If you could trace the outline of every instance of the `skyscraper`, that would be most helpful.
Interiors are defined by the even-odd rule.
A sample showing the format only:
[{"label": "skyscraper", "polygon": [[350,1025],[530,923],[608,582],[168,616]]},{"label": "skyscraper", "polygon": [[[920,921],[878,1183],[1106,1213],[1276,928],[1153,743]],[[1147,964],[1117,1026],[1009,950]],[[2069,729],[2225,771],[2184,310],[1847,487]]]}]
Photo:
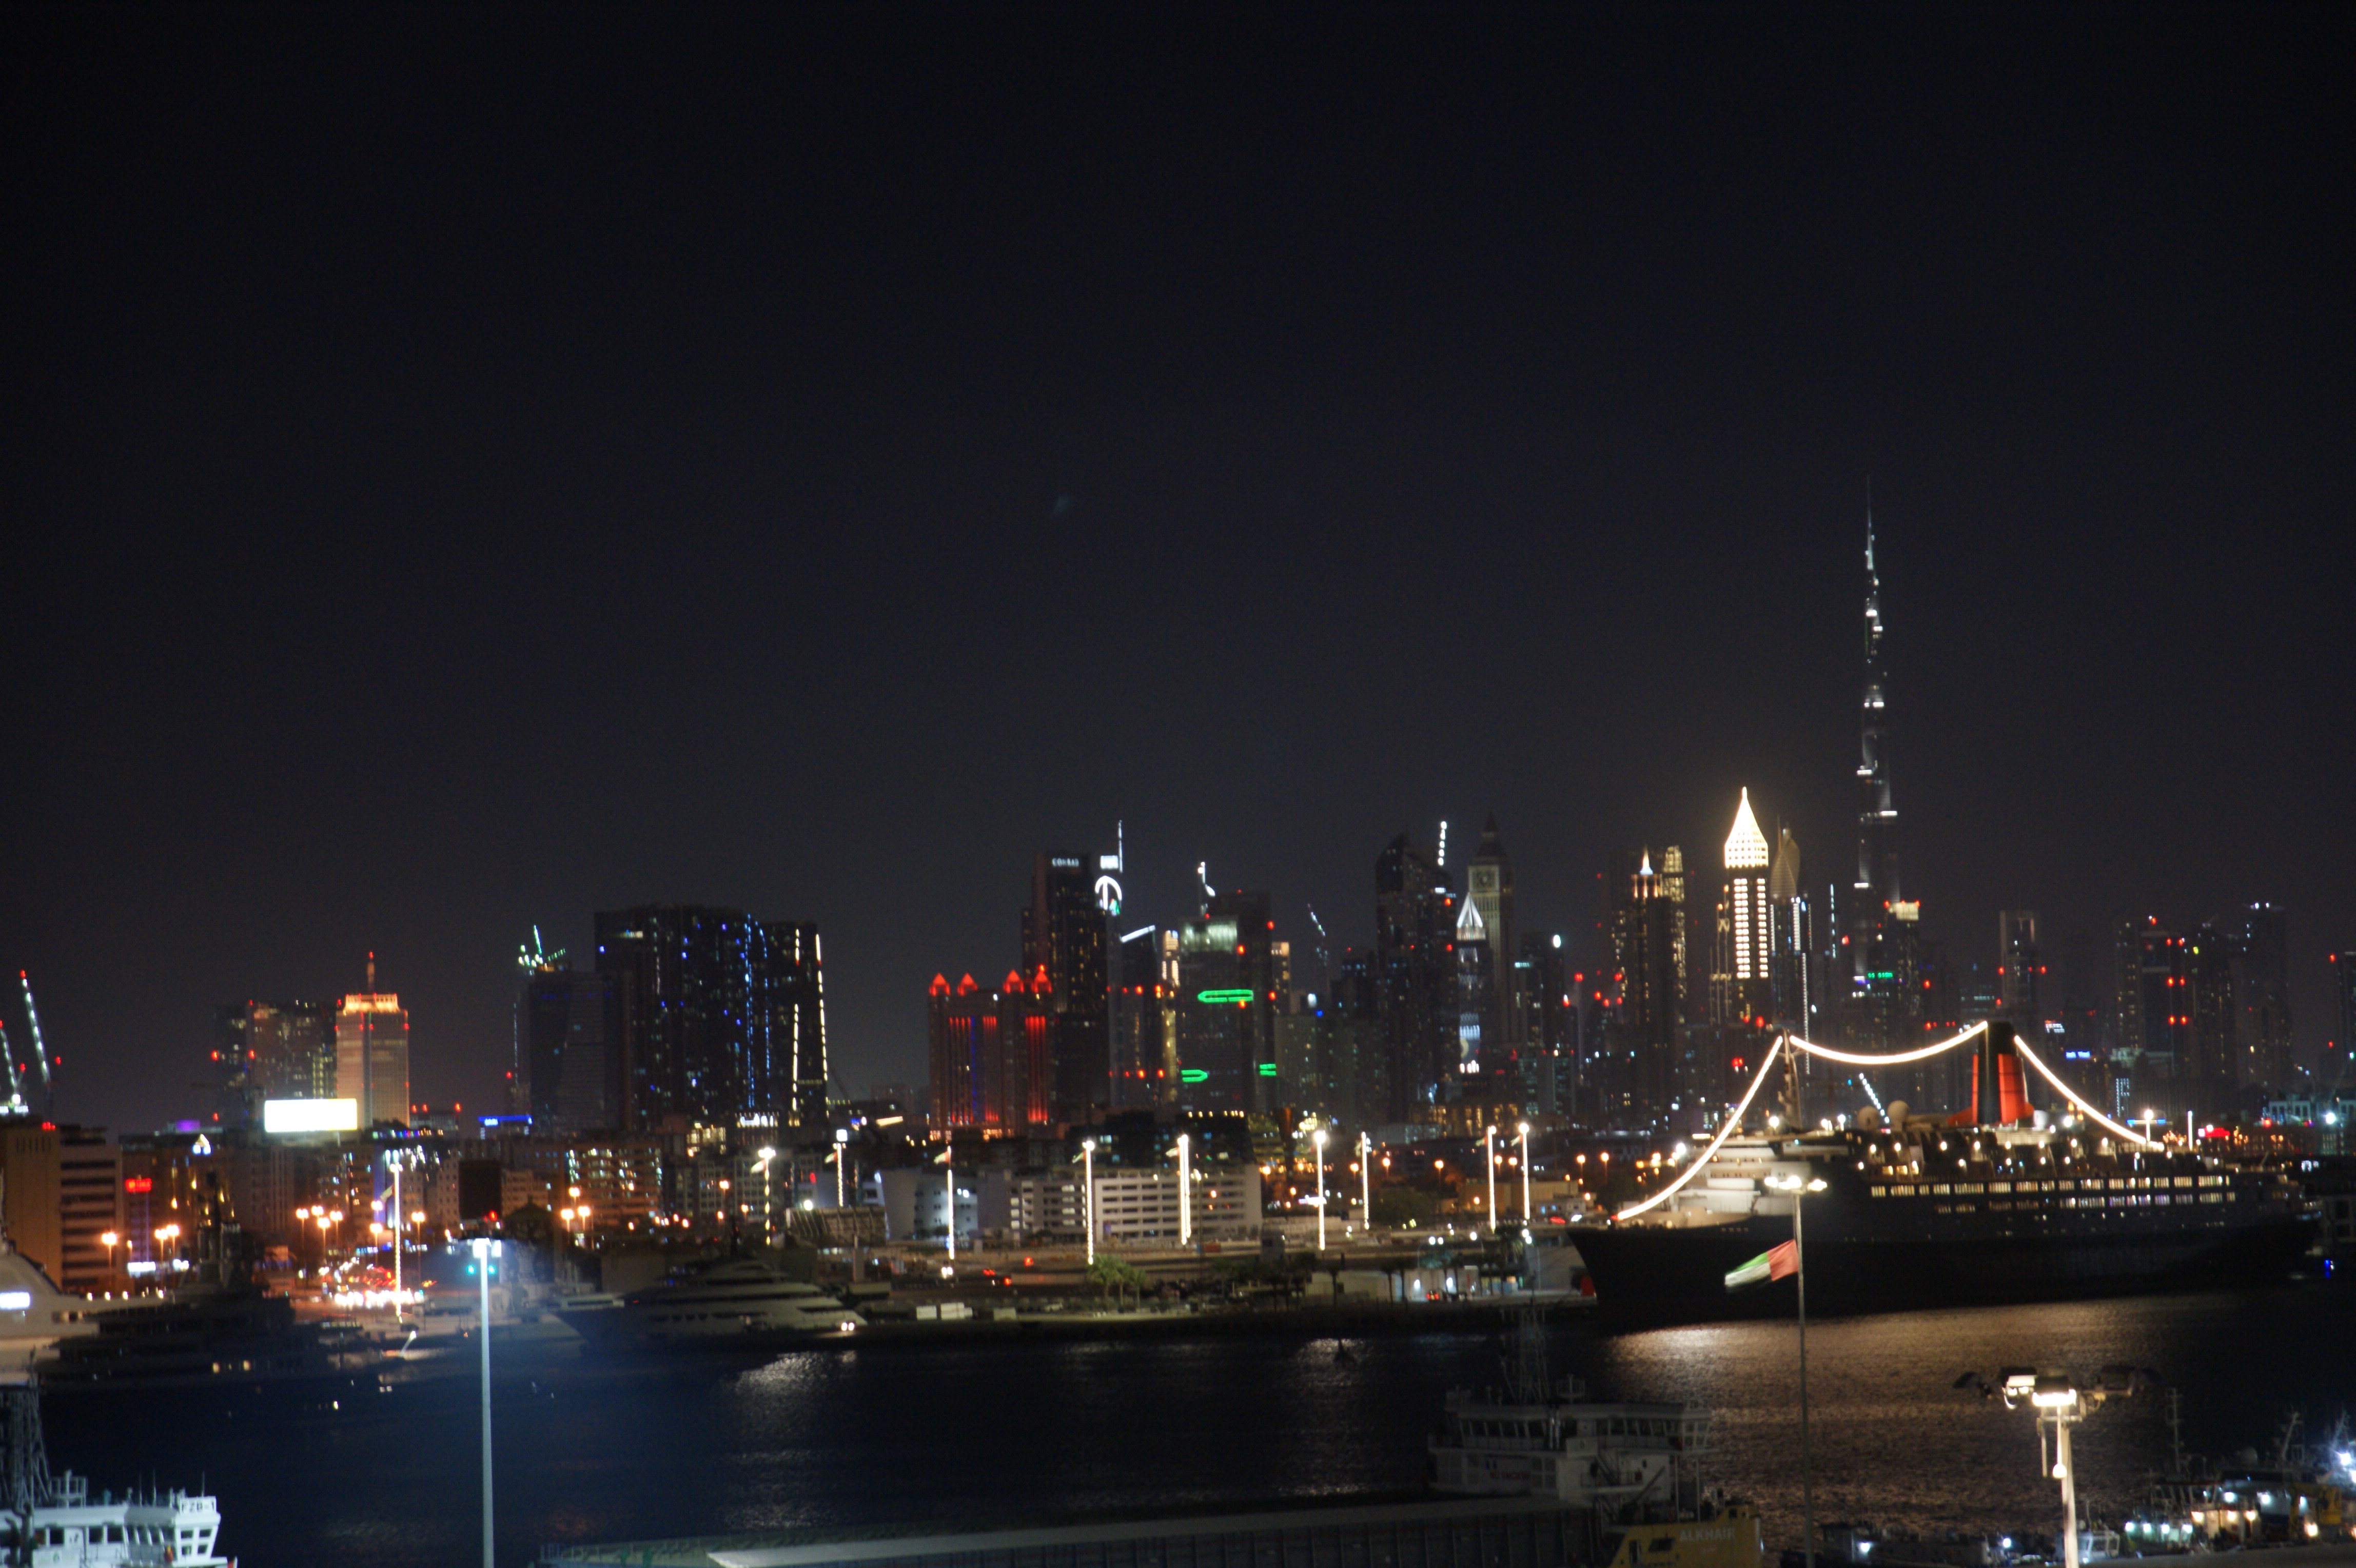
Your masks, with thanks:
[{"label": "skyscraper", "polygon": [[1799,847],[1788,829],[1781,829],[1768,875],[1770,972],[1773,1021],[1807,1036],[1816,1028],[1816,1012],[1822,999],[1816,989],[1816,935],[1815,915],[1801,886],[1802,865]]},{"label": "skyscraper", "polygon": [[1453,1068],[1457,1047],[1457,979],[1452,950],[1457,903],[1447,890],[1436,863],[1402,832],[1378,855],[1376,865],[1376,937],[1373,979],[1388,1079],[1386,1120],[1413,1122],[1425,1116]]},{"label": "skyscraper", "polygon": [[616,1056],[607,1048],[606,1025],[613,987],[605,975],[577,972],[560,953],[525,969],[520,980],[518,1015],[528,1109],[537,1132],[568,1134],[616,1127],[620,1086]]},{"label": "skyscraper", "polygon": [[1478,908],[1487,947],[1489,988],[1494,1003],[1491,1047],[1513,1047],[1523,1040],[1523,1022],[1515,986],[1514,961],[1518,950],[1515,941],[1514,875],[1511,860],[1502,843],[1495,817],[1491,813],[1467,872],[1466,901]]},{"label": "skyscraper", "polygon": [[1202,917],[1180,926],[1177,1021],[1180,1080],[1177,1103],[1190,1111],[1265,1111],[1271,1108],[1278,1070],[1273,1021],[1279,1002],[1268,894],[1237,891],[1209,896]]},{"label": "skyscraper", "polygon": [[363,1129],[380,1124],[408,1126],[410,1119],[410,1054],[409,1020],[395,993],[377,993],[374,954],[367,960],[366,991],[344,996],[336,1018],[335,1097],[357,1101],[359,1124]]},{"label": "skyscraper", "polygon": [[258,1120],[260,1103],[269,1099],[326,1099],[336,1095],[336,1004],[298,1001],[251,1002],[220,1005],[217,1012],[212,1070],[224,1097],[224,1118],[248,1124]]},{"label": "skyscraper", "polygon": [[2238,1083],[2287,1094],[2293,1083],[2292,1019],[2288,993],[2288,948],[2286,913],[2275,905],[2261,903],[2247,906],[2231,924],[2239,941],[2234,989],[2237,1005],[2235,1073]]},{"label": "skyscraper", "polygon": [[1176,1082],[1174,1010],[1176,973],[1175,932],[1148,925],[1121,936],[1116,947],[1117,983],[1114,988],[1111,1047],[1113,1056],[1111,1103],[1116,1110],[1150,1108],[1169,1099]]},{"label": "skyscraper", "polygon": [[1769,894],[1770,854],[1767,843],[1755,820],[1746,789],[1742,789],[1724,853],[1725,875],[1718,902],[1711,994],[1712,1022],[1723,1026],[1768,1022],[1773,1015],[1773,924]]},{"label": "skyscraper", "polygon": [[759,921],[739,910],[661,904],[596,913],[596,972],[611,985],[606,1046],[616,1054],[620,1118],[625,1131],[654,1131],[671,1125],[819,1127],[825,1125],[828,1070],[821,952],[815,926]]},{"label": "skyscraper", "polygon": [[2334,1037],[2327,1041],[2318,1079],[2319,1089],[2326,1093],[2356,1094],[2356,951],[2330,953],[2328,957],[2335,988],[2337,1030]]},{"label": "skyscraper", "polygon": [[1110,1069],[1107,917],[1098,901],[1097,875],[1079,855],[1041,852],[1034,856],[1031,897],[1022,919],[1022,973],[1034,977],[1043,970],[1048,978],[1054,1019],[1052,1104],[1055,1120],[1066,1122],[1087,1122],[1091,1109],[1108,1102]]},{"label": "skyscraper", "polygon": [[1861,700],[1858,866],[1853,889],[1846,1013],[1850,1044],[1865,1051],[1889,1051],[1912,1041],[1908,1026],[1916,1013],[1914,927],[1918,908],[1902,897],[1896,843],[1897,814],[1888,767],[1887,681],[1873,524],[1869,503],[1866,519],[1864,628],[1865,668]]},{"label": "skyscraper", "polygon": [[[1682,875],[1674,883],[1655,866],[1649,849],[1627,857],[1610,882],[1609,926],[1613,970],[1619,993],[1612,1009],[1615,1055],[1625,1058],[1624,1102],[1639,1122],[1664,1117],[1669,1110],[1686,1015],[1684,981],[1681,972]],[[1674,853],[1681,868],[1683,857],[1671,846],[1663,852],[1665,865]]]},{"label": "skyscraper", "polygon": [[2179,939],[2184,953],[2184,980],[2191,1014],[2190,1057],[2178,1060],[2179,1079],[2193,1088],[2202,1110],[2223,1110],[2238,1082],[2236,1039],[2239,1010],[2236,991],[2236,972],[2240,945],[2236,935],[2204,923]]},{"label": "skyscraper", "polygon": [[2042,980],[2046,971],[2038,937],[2038,915],[2032,910],[2006,910],[1999,913],[1998,972],[1998,1013],[2019,1031],[2034,1036],[2040,1032],[2042,1020]]},{"label": "skyscraper", "polygon": [[[1457,1047],[1453,1069],[1457,1079],[1451,1089],[1481,1075],[1485,1067],[1494,1070],[1507,1052],[1495,1021],[1498,1008],[1489,936],[1478,901],[1467,897],[1461,910],[1455,930],[1454,949],[1457,978]],[[1484,1038],[1490,1047],[1490,1059],[1484,1062]]]},{"label": "skyscraper", "polygon": [[1520,940],[1520,954],[1515,965],[1515,994],[1518,998],[1525,1098],[1542,1112],[1553,1114],[1572,1110],[1576,1064],[1574,1047],[1575,1018],[1562,936],[1525,933]]},{"label": "skyscraper", "polygon": [[983,991],[968,973],[953,989],[941,974],[929,986],[928,1026],[933,1127],[937,1131],[963,1127],[1017,1136],[1047,1123],[1051,1116],[1053,1016],[1050,996],[1017,972],[1010,972],[998,991]]}]

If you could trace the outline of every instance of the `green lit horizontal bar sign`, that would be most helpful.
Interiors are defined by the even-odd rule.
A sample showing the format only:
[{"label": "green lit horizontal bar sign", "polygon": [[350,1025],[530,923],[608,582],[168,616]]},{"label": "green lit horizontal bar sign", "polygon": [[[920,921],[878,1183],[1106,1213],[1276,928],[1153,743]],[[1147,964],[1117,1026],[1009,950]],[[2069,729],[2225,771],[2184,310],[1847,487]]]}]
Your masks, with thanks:
[{"label": "green lit horizontal bar sign", "polygon": [[1272,1078],[1278,1076],[1278,1066],[1273,1063],[1261,1063],[1257,1066],[1258,1072],[1260,1076]]},{"label": "green lit horizontal bar sign", "polygon": [[1253,999],[1254,993],[1248,988],[1215,989],[1200,991],[1197,994],[1198,1002],[1206,1004],[1247,1004]]},{"label": "green lit horizontal bar sign", "polygon": [[1182,1069],[1180,1074],[1182,1081],[1187,1083],[1200,1083],[1207,1081],[1209,1075],[1207,1069]]}]

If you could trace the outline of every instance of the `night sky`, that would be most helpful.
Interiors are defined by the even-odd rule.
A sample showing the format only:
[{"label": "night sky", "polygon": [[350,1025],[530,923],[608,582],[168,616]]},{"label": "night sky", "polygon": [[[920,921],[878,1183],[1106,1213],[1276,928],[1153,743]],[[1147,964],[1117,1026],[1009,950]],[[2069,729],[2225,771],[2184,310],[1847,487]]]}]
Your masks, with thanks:
[{"label": "night sky", "polygon": [[59,1117],[136,1129],[192,1113],[216,1004],[357,989],[366,950],[412,1012],[417,1096],[488,1111],[509,1050],[515,949],[531,927],[584,954],[592,909],[654,899],[723,903],[822,927],[839,1083],[922,1082],[925,982],[1011,965],[1034,848],[1130,849],[1128,926],[1187,915],[1194,875],[1267,891],[1298,950],[1312,901],[1340,943],[1368,940],[1376,851],[1448,818],[1455,864],[1494,809],[1516,862],[1523,926],[1590,940],[1605,860],[1619,846],[1677,841],[1712,875],[1740,786],[1800,838],[1809,881],[1850,878],[1866,484],[1880,531],[1904,877],[1956,959],[1993,962],[1998,908],[2043,910],[2052,963],[2096,999],[2115,917],[2194,921],[2254,898],[2288,907],[2301,1057],[2329,1030],[2326,950],[2356,946],[2350,722],[2351,94],[2337,8],[1391,10],[868,9],[91,8],[9,11],[8,541],[0,573],[9,673],[0,968],[30,970],[62,1076]]}]

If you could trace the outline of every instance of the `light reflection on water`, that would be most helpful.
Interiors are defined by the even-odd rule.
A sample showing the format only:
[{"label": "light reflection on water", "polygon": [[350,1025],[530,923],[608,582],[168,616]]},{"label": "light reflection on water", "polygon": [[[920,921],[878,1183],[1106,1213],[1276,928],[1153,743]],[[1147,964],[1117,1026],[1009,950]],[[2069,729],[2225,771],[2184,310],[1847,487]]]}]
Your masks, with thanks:
[{"label": "light reflection on water", "polygon": [[[1494,1337],[1427,1335],[1302,1341],[1245,1338],[1055,1345],[1017,1341],[801,1352],[741,1369],[704,1360],[632,1369],[588,1364],[498,1387],[500,1563],[523,1563],[545,1540],[615,1540],[830,1524],[1013,1520],[1101,1509],[1247,1503],[1341,1493],[1410,1491],[1423,1483],[1426,1440],[1450,1387],[1497,1383],[1501,1353]],[[2264,1444],[2293,1406],[2322,1424],[2356,1402],[2356,1297],[2313,1289],[1822,1321],[1810,1327],[1811,1423],[1819,1518],[1854,1517],[1923,1529],[2044,1526],[2057,1510],[2053,1483],[2039,1477],[2030,1418],[1951,1391],[1957,1372],[2017,1365],[2150,1365],[2183,1387],[2186,1444],[2199,1452]],[[193,1395],[145,1402],[134,1420],[50,1398],[51,1457],[112,1487],[142,1475],[187,1485],[200,1466],[223,1501],[223,1548],[258,1568],[315,1561],[324,1542],[358,1565],[462,1560],[477,1531],[476,1385],[462,1378],[409,1387],[346,1410],[230,1417]],[[1799,1497],[1794,1335],[1788,1321],[1600,1336],[1581,1324],[1553,1334],[1553,1372],[1579,1374],[1597,1397],[1686,1401],[1718,1412],[1713,1477],[1762,1505],[1771,1539],[1796,1540]],[[2169,1451],[2165,1397],[2141,1395],[2094,1412],[2077,1440],[2083,1487],[2097,1509],[2115,1516]]]}]

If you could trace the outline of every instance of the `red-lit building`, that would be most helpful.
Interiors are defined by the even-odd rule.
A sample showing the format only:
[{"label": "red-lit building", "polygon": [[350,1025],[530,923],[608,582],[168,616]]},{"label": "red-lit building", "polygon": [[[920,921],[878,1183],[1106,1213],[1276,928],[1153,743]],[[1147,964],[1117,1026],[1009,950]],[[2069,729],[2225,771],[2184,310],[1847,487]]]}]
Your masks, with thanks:
[{"label": "red-lit building", "polygon": [[1055,1024],[1053,986],[1043,966],[1026,983],[1020,972],[1010,972],[1000,990],[985,991],[967,973],[955,988],[940,974],[929,986],[928,1029],[933,1128],[937,1131],[970,1126],[1018,1135],[1054,1120]]}]

